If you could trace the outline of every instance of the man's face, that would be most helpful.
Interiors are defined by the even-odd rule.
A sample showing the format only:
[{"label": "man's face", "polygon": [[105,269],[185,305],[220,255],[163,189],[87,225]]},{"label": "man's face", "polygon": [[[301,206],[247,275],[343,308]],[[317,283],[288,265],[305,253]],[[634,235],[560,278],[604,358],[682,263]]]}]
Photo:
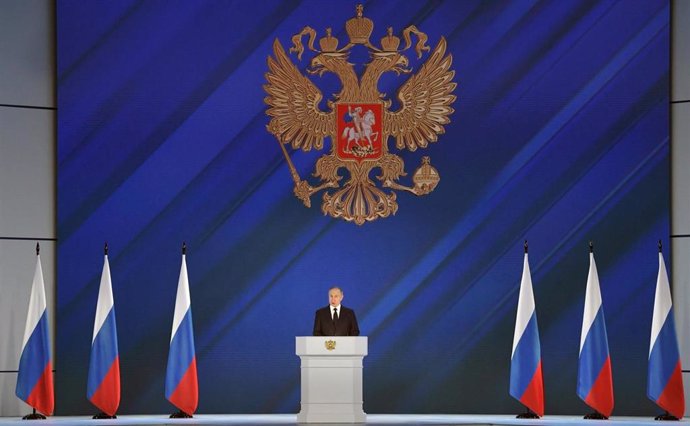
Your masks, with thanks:
[{"label": "man's face", "polygon": [[331,306],[338,306],[341,302],[343,298],[343,295],[341,291],[337,289],[331,289],[329,292],[329,301]]}]

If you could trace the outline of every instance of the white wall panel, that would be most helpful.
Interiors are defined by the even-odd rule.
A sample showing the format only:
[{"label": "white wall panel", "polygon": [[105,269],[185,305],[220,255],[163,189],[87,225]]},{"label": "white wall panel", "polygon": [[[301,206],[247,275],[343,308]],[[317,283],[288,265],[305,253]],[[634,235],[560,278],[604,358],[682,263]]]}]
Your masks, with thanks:
[{"label": "white wall panel", "polygon": [[[681,361],[684,371],[690,370],[690,237],[679,237],[690,233],[690,103],[671,103],[671,219],[671,233],[677,237],[672,239],[672,249],[671,282],[673,287],[674,309],[681,356]],[[671,22],[672,41],[671,62],[671,101],[686,101],[690,99],[690,0],[673,0]],[[690,372],[685,372],[683,376],[686,399],[686,413],[690,413]]]},{"label": "white wall panel", "polygon": [[55,145],[55,111],[18,108],[0,108],[0,237],[18,237],[55,238]]},{"label": "white wall panel", "polygon": [[3,401],[0,405],[0,416],[14,416],[19,417],[31,413],[31,408],[21,400],[16,397],[15,392],[17,373],[0,373],[0,401]]},{"label": "white wall panel", "polygon": [[[672,124],[671,137],[671,156],[672,176],[671,189],[672,211],[671,215],[672,221],[672,234],[677,235],[690,235],[690,103],[677,103],[671,105]],[[690,69],[688,75],[690,80]]]},{"label": "white wall panel", "polygon": [[[7,237],[26,238],[55,238],[55,105],[55,2],[51,0],[0,0],[0,105],[0,156],[0,370],[5,371],[0,373],[0,416],[20,416],[30,412],[30,408],[14,395],[18,364],[35,264],[35,241],[11,239]],[[41,257],[45,281],[52,341],[54,346],[55,311],[55,241],[42,241],[41,246]]]},{"label": "white wall panel", "polygon": [[[681,354],[681,362],[684,370],[690,370],[690,333],[686,332],[690,327],[690,309],[687,309],[687,305],[686,301],[690,300],[690,238],[673,238],[672,243],[670,277],[672,282],[672,286],[675,318]],[[665,262],[669,263],[669,258],[667,257]]]},{"label": "white wall panel", "polygon": [[684,421],[688,421],[686,420],[690,414],[688,411],[688,407],[690,406],[690,401],[688,401],[688,396],[690,396],[690,373],[688,373],[684,372],[682,376],[683,376],[683,380],[684,394],[686,403],[685,416],[683,420]]},{"label": "white wall panel", "polygon": [[690,33],[690,0],[674,0],[672,4],[672,50],[671,55],[672,85],[671,98],[673,101],[686,100],[690,100],[690,79],[689,75],[690,69]]},{"label": "white wall panel", "polygon": [[0,103],[4,104],[55,107],[54,85],[55,80],[54,39],[54,2],[50,0],[2,0],[0,7]]}]

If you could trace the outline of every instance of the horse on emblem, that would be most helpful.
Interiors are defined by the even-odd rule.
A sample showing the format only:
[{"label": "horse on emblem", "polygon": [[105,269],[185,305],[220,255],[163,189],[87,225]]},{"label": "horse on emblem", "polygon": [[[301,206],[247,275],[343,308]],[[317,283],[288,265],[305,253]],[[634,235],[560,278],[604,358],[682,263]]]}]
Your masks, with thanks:
[{"label": "horse on emblem", "polygon": [[[340,138],[347,139],[347,142],[344,151],[348,153],[359,150],[373,151],[373,141],[377,141],[378,132],[374,132],[372,128],[376,121],[374,112],[371,110],[367,110],[362,117],[361,112],[361,107],[355,107],[354,113],[348,106],[348,115],[352,118],[353,126],[346,126]],[[363,146],[361,142],[368,142],[368,146]],[[351,147],[354,141],[356,147]]]}]

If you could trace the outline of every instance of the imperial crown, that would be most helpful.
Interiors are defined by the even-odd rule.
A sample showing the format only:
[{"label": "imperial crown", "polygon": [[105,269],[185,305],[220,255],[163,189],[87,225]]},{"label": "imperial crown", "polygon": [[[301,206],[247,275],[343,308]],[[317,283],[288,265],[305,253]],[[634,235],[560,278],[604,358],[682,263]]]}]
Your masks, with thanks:
[{"label": "imperial crown", "polygon": [[388,27],[387,31],[387,35],[381,39],[381,45],[384,51],[389,52],[393,52],[397,51],[400,43],[400,39],[393,35],[393,31],[392,27]]},{"label": "imperial crown", "polygon": [[369,42],[369,38],[373,30],[374,25],[372,20],[363,16],[363,6],[359,3],[356,8],[356,17],[350,19],[345,23],[346,31],[350,38],[350,42],[353,44],[366,44]]},{"label": "imperial crown", "polygon": [[332,32],[331,28],[326,28],[326,36],[321,38],[319,42],[320,47],[323,52],[336,52],[338,44],[338,39],[332,36]]}]

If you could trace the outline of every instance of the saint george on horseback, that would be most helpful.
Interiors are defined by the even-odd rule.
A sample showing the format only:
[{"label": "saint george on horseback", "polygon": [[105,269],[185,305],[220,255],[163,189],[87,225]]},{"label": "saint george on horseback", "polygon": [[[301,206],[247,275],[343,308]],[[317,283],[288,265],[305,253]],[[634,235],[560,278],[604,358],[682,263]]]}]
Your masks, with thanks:
[{"label": "saint george on horseback", "polygon": [[[352,107],[348,104],[348,116],[352,121],[352,126],[346,126],[342,133],[341,138],[347,139],[347,143],[345,147],[344,152],[348,153],[363,150],[366,152],[373,152],[374,148],[373,142],[378,138],[378,132],[371,131],[376,122],[375,115],[373,111],[369,109],[362,115],[362,106],[356,106],[353,111]],[[362,146],[362,142],[368,143]],[[352,145],[354,141],[355,146]]]}]

